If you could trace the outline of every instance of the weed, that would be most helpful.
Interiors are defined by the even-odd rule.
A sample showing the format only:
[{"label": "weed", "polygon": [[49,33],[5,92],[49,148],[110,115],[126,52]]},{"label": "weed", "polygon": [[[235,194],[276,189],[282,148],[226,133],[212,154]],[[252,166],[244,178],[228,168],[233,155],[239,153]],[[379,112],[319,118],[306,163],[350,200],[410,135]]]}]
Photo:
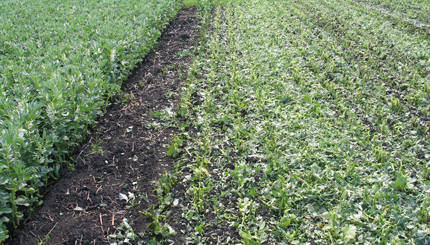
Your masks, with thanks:
[{"label": "weed", "polygon": [[404,192],[408,186],[408,175],[406,175],[401,172],[397,172],[396,175],[396,179],[393,185],[397,190],[402,191]]},{"label": "weed", "polygon": [[96,153],[102,155],[103,155],[103,149],[100,144],[104,142],[101,140],[99,141],[95,144],[93,144],[91,150],[90,149],[90,154],[94,154]]},{"label": "weed", "polygon": [[183,140],[179,139],[179,137],[178,136],[174,136],[170,144],[169,146],[168,144],[168,149],[169,149],[166,153],[167,156],[172,156],[170,157],[176,158],[178,157],[182,150],[181,149],[183,142]]}]

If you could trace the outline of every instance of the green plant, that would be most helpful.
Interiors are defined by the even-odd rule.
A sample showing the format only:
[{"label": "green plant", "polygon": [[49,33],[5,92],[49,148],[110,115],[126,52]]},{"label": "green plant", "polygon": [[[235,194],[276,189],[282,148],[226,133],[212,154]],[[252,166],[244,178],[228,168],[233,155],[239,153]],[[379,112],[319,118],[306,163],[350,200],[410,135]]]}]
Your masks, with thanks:
[{"label": "green plant", "polygon": [[96,153],[102,155],[103,155],[103,149],[100,144],[104,142],[102,141],[103,140],[99,141],[95,144],[93,144],[91,150],[90,149],[90,154],[94,154]]},{"label": "green plant", "polygon": [[166,170],[164,173],[158,181],[159,182],[154,182],[156,183],[158,187],[156,190],[157,194],[160,196],[164,194],[169,194],[172,187],[177,181],[177,177],[173,174],[168,173]]},{"label": "green plant", "polygon": [[169,149],[166,153],[167,156],[172,156],[170,157],[176,158],[178,157],[182,150],[181,149],[183,142],[183,140],[179,139],[179,137],[178,136],[174,136],[171,142],[168,146],[168,150]]},{"label": "green plant", "polygon": [[68,161],[67,167],[69,171],[73,171],[75,170],[75,166],[76,160],[72,157],[70,157],[70,161]]},{"label": "green plant", "polygon": [[[269,244],[303,244],[311,241],[330,244],[368,243],[373,244],[429,244],[427,221],[429,175],[428,166],[422,164],[430,154],[426,116],[428,111],[427,77],[429,73],[427,61],[430,57],[429,43],[420,26],[410,18],[424,14],[430,8],[421,2],[376,0],[362,2],[350,0],[339,2],[329,0],[305,1],[227,1],[226,5],[215,9],[209,29],[203,25],[199,53],[190,69],[176,117],[166,119],[183,132],[181,151],[175,163],[185,170],[181,183],[187,191],[179,201],[184,235],[190,243],[214,243],[210,230],[234,229],[241,237],[220,236],[218,243]],[[177,190],[172,186],[166,194],[161,187],[159,201],[162,215],[168,213]],[[204,21],[211,15],[201,15]],[[330,210],[322,215],[320,210]],[[208,6],[221,1],[212,1]],[[428,22],[430,17],[422,16]]]},{"label": "green plant", "polygon": [[375,155],[376,159],[379,163],[383,163],[387,162],[390,153],[386,151],[379,147],[377,147],[377,148],[373,150],[373,154]]},{"label": "green plant", "polygon": [[151,212],[139,212],[152,219],[152,221],[149,226],[152,227],[152,231],[155,235],[159,235],[165,238],[171,235],[175,235],[176,231],[166,222],[166,217],[165,215],[161,215],[159,210],[154,210],[153,208]]},{"label": "green plant", "polygon": [[[181,1],[163,0],[157,2],[132,0],[126,2],[110,1],[103,3],[95,1],[77,3],[71,0],[56,0],[48,2],[37,0],[31,2],[31,7],[11,0],[1,1],[1,15],[6,20],[0,22],[2,32],[0,43],[4,44],[0,50],[0,133],[0,170],[1,188],[0,213],[2,217],[0,228],[0,243],[6,238],[7,232],[4,224],[11,222],[14,227],[18,226],[23,216],[22,210],[39,202],[38,188],[48,183],[51,178],[58,178],[61,167],[66,166],[73,168],[67,158],[78,144],[84,142],[89,130],[103,114],[113,98],[118,98],[123,102],[130,100],[132,95],[120,95],[121,85],[136,65],[155,45],[163,29],[176,14],[181,5]],[[130,20],[141,27],[136,29],[128,25]],[[92,28],[82,26],[83,22],[91,23]],[[2,216],[7,214],[11,215],[8,220]],[[19,19],[20,25],[13,24]],[[99,151],[97,146],[93,149]]]},{"label": "green plant", "polygon": [[334,210],[332,211],[323,213],[322,216],[330,221],[329,225],[324,227],[323,230],[330,230],[330,237],[332,240],[332,241],[337,238],[338,234],[337,228],[338,230],[337,217],[338,213]]},{"label": "green plant", "polygon": [[166,97],[169,98],[174,98],[175,94],[176,93],[171,90],[168,90],[166,94]]},{"label": "green plant", "polygon": [[[5,223],[8,223],[9,221],[10,220],[6,217],[2,217],[1,219],[0,217],[0,241],[3,241],[9,238],[8,231],[7,231]],[[6,213],[8,211],[3,208],[3,212],[2,214]]]},{"label": "green plant", "polygon": [[256,241],[254,241],[258,239],[258,236],[254,236],[252,235],[248,232],[241,231],[239,234],[243,239],[243,244],[246,245],[260,245],[261,243]]},{"label": "green plant", "polygon": [[122,103],[126,103],[130,102],[130,94],[128,93],[123,93],[120,95],[119,102]]},{"label": "green plant", "polygon": [[346,226],[342,228],[342,240],[346,242],[347,242],[354,239],[356,235],[356,227],[353,225],[346,225]]},{"label": "green plant", "polygon": [[161,119],[166,119],[169,115],[169,113],[165,110],[161,111],[155,111],[151,112],[151,116],[152,118]]},{"label": "green plant", "polygon": [[428,179],[430,176],[430,162],[426,163],[428,164],[424,164],[423,169],[422,177],[425,179]]},{"label": "green plant", "polygon": [[129,244],[133,241],[137,241],[140,240],[138,235],[136,234],[135,233],[132,227],[132,223],[129,223],[127,218],[123,218],[123,219],[119,226],[115,228],[116,232],[117,233],[111,234],[107,237],[110,239],[113,239],[115,242],[109,244],[121,245],[124,244]]},{"label": "green plant", "polygon": [[206,186],[200,183],[199,182],[199,186],[195,186],[191,187],[188,191],[189,194],[193,195],[193,203],[198,211],[201,212],[205,211],[204,210],[204,206],[205,194],[211,190],[212,190],[212,186],[211,188],[212,183],[209,182]]},{"label": "green plant", "polygon": [[183,58],[181,57],[186,57],[190,55],[188,54],[190,54],[188,50],[184,50],[181,52],[179,52],[175,55],[177,56]]},{"label": "green plant", "polygon": [[393,187],[400,191],[407,191],[405,190],[411,186],[408,183],[408,175],[403,173],[399,171],[399,172],[396,173],[396,179],[393,185]]},{"label": "green plant", "polygon": [[199,0],[184,0],[183,2],[186,7],[195,6],[199,4]]},{"label": "green plant", "polygon": [[395,111],[401,111],[401,104],[399,100],[399,99],[393,97],[392,99],[391,97],[391,109]]},{"label": "green plant", "polygon": [[178,106],[178,107],[176,115],[177,115],[177,117],[181,118],[185,118],[188,113],[188,106],[182,103]]},{"label": "green plant", "polygon": [[419,213],[420,217],[419,218],[421,221],[425,223],[430,221],[430,211],[428,205],[428,197],[426,196],[423,201],[420,208]]}]

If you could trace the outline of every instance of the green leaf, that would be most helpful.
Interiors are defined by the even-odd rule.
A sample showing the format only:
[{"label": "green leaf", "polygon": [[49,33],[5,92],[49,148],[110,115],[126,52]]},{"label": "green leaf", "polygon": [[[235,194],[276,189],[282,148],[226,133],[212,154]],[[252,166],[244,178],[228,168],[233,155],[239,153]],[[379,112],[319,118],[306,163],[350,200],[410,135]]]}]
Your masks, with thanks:
[{"label": "green leaf", "polygon": [[322,215],[324,218],[332,220],[330,219],[333,219],[333,212],[324,212]]},{"label": "green leaf", "polygon": [[247,239],[251,239],[254,237],[252,235],[246,232],[240,231],[239,234],[242,238]]},{"label": "green leaf", "polygon": [[0,219],[0,224],[4,223],[9,222],[9,219],[7,217],[3,217],[1,218]]},{"label": "green leaf", "polygon": [[164,197],[164,204],[168,205],[172,203],[173,197],[172,199],[172,195],[170,195],[170,193]]},{"label": "green leaf", "polygon": [[195,228],[195,231],[201,233],[203,233],[203,226],[205,225],[201,224]]},{"label": "green leaf", "polygon": [[344,241],[347,240],[351,240],[355,238],[356,234],[356,227],[353,225],[346,225],[343,229],[343,233]]},{"label": "green leaf", "polygon": [[24,182],[20,182],[19,185],[18,190],[24,190],[24,187],[27,186],[27,183],[23,181]]},{"label": "green leaf", "polygon": [[22,197],[15,199],[15,204],[18,205],[25,206],[29,206],[30,204],[28,202],[27,198],[23,198]]},{"label": "green leaf", "polygon": [[288,227],[291,222],[291,219],[286,217],[282,217],[280,221],[281,221],[280,225],[283,227]]},{"label": "green leaf", "polygon": [[9,180],[9,178],[5,176],[0,176],[0,185],[5,185]]}]

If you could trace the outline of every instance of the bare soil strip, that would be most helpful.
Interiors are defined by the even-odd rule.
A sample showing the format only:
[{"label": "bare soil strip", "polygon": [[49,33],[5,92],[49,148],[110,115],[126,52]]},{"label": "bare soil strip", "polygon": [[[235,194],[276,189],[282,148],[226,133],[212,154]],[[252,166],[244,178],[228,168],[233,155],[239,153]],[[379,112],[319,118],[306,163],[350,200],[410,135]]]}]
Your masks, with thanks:
[{"label": "bare soil strip", "polygon": [[[156,205],[158,201],[150,182],[157,179],[165,170],[170,171],[172,167],[172,160],[166,156],[167,145],[176,132],[174,128],[153,129],[147,126],[153,121],[150,113],[167,108],[175,108],[179,100],[178,87],[186,78],[188,68],[192,62],[191,55],[197,46],[200,26],[200,21],[196,16],[197,8],[191,7],[180,11],[161,37],[158,46],[134,72],[124,86],[124,93],[120,101],[110,106],[104,118],[101,118],[89,140],[77,150],[73,158],[76,162],[75,171],[65,172],[66,176],[50,187],[44,199],[44,204],[27,219],[23,228],[14,232],[8,244],[67,244],[109,244],[107,236],[114,233],[124,217],[129,219],[136,234],[141,234],[145,240],[150,238],[149,224],[151,220],[138,212],[147,210],[150,205]],[[119,198],[120,193],[127,195],[132,192],[136,197],[135,201],[127,202]]]}]

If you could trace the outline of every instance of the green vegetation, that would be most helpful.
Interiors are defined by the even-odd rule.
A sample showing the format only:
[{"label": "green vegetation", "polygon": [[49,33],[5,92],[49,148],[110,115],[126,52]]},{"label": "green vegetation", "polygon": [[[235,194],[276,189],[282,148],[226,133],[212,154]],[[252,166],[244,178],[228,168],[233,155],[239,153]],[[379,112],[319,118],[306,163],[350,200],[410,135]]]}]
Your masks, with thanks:
[{"label": "green vegetation", "polygon": [[214,5],[223,5],[229,2],[233,2],[240,1],[242,0],[184,0],[183,2],[186,7],[192,6],[196,6],[201,8],[205,8],[205,5],[207,10],[208,10],[212,9]]},{"label": "green vegetation", "polygon": [[[170,144],[179,154],[178,164],[188,172],[181,181],[188,193],[179,202],[184,229],[175,233],[193,244],[310,244],[428,244],[430,240],[429,197],[430,182],[429,175],[430,153],[429,131],[430,95],[430,42],[424,27],[428,25],[426,1],[332,1],[328,0],[308,1],[283,1],[251,0],[216,8],[211,31],[206,33],[207,41],[189,72],[189,77],[179,106],[180,116],[173,118],[183,133],[177,137],[185,142]],[[184,120],[198,132],[190,136],[183,129]],[[168,210],[164,204],[156,213],[161,217]],[[165,199],[161,194],[159,207]],[[171,197],[173,190],[163,195]]]},{"label": "green vegetation", "polygon": [[[428,33],[430,22],[428,1],[352,0],[281,1],[261,0],[237,1],[215,0],[184,0],[186,6],[197,5],[202,12],[201,46],[189,73],[177,111],[152,111],[151,116],[179,129],[180,133],[173,137],[166,153],[177,163],[172,173],[165,172],[154,184],[159,204],[141,212],[152,220],[153,244],[159,238],[164,242],[174,235],[183,237],[190,244],[430,244],[430,117],[430,42]],[[130,1],[108,0],[98,1],[44,0],[6,1],[0,2],[0,207],[0,242],[7,238],[6,223],[16,228],[23,216],[21,207],[30,207],[39,202],[38,187],[47,184],[49,178],[57,178],[62,165],[73,167],[66,159],[71,150],[84,139],[89,129],[104,112],[110,99],[118,95],[123,80],[154,44],[160,33],[181,5],[179,0]],[[122,244],[139,239],[125,218],[113,238]],[[182,231],[173,229],[170,207],[180,207]],[[132,207],[138,204],[132,192],[118,197]],[[185,197],[175,195],[177,181],[186,189]],[[92,146],[92,152],[102,153],[103,149],[97,143]],[[185,50],[177,53],[178,58],[194,54]],[[119,101],[126,102],[131,98],[125,94]],[[213,4],[218,4],[211,20]],[[155,123],[148,128],[161,127]]]},{"label": "green vegetation", "polygon": [[197,6],[199,5],[199,1],[197,0],[184,0],[184,5],[187,7],[193,6]]},{"label": "green vegetation", "polygon": [[[66,157],[76,145],[84,140],[89,129],[103,113],[110,99],[118,93],[122,82],[155,44],[163,29],[181,6],[180,1],[170,0],[159,0],[155,1],[143,0],[120,1],[116,0],[88,1],[58,0],[29,0],[19,1],[8,0],[0,2],[0,184],[0,242],[8,237],[5,225],[10,219],[14,227],[18,226],[23,215],[19,207],[32,205],[39,199],[38,188],[47,183],[48,177],[57,177],[59,168],[67,161]],[[94,145],[94,151],[103,150]]]}]

